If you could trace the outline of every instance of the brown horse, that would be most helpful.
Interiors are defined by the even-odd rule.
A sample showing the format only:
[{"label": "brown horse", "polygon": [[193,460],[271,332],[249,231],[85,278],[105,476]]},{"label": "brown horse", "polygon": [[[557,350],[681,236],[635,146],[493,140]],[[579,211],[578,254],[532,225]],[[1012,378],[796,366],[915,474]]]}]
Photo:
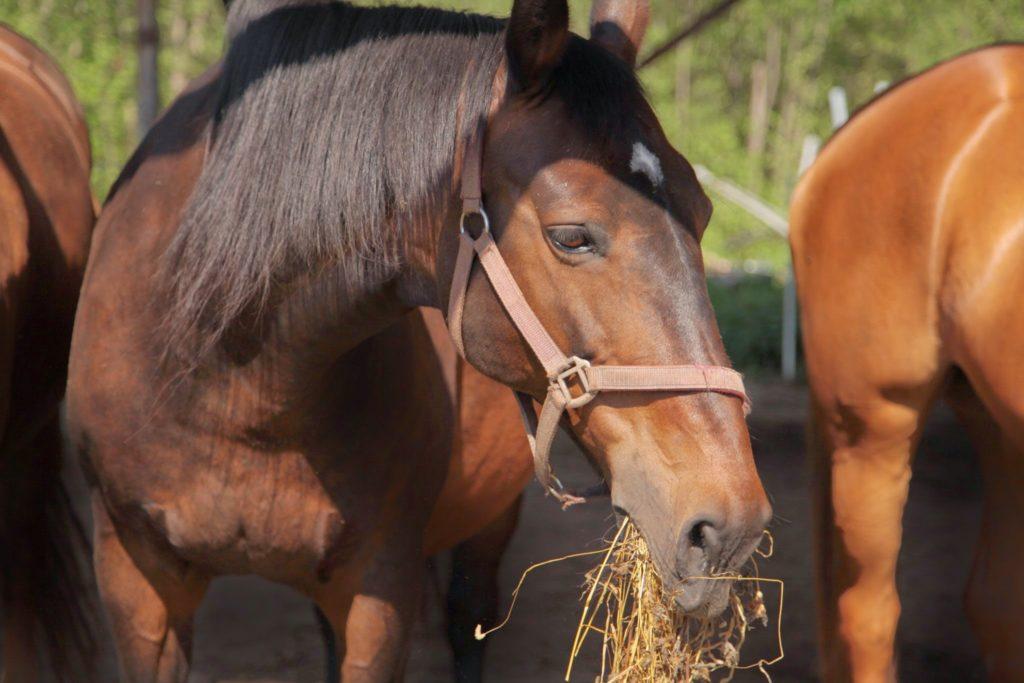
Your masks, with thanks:
[{"label": "brown horse", "polygon": [[1024,132],[1024,45],[983,49],[939,65],[888,92],[858,114],[832,140],[799,185],[793,202],[791,241],[801,304],[807,364],[813,398],[813,451],[820,518],[818,560],[824,669],[828,680],[884,681],[895,678],[894,644],[900,610],[895,575],[913,454],[927,412],[940,396],[949,400],[972,436],[982,463],[985,497],[981,534],[966,598],[967,611],[993,681],[1024,681],[1024,586],[1020,540],[1024,535],[1024,316],[1018,298],[1024,289]]},{"label": "brown horse", "polygon": [[0,587],[4,617],[2,677],[9,681],[37,680],[37,651],[44,646],[59,676],[70,681],[72,669],[88,659],[91,646],[87,617],[76,595],[84,584],[77,557],[83,540],[60,480],[62,446],[57,409],[65,386],[73,318],[94,219],[94,207],[89,185],[90,147],[83,114],[65,78],[48,55],[4,25],[0,25],[0,328]]},{"label": "brown horse", "polygon": [[[403,315],[414,306],[444,307],[455,271],[461,207],[457,191],[467,142],[486,120],[482,184],[494,236],[523,293],[558,348],[598,364],[727,364],[708,298],[698,242],[711,210],[690,166],[667,142],[631,68],[648,16],[644,2],[597,2],[591,41],[569,33],[566,0],[516,0],[509,21],[424,9],[278,1],[234,3],[229,13],[229,49],[225,60],[185,92],[155,126],[121,176],[99,222],[75,327],[67,399],[69,436],[81,451],[94,491],[96,573],[128,680],[183,680],[187,673],[192,616],[211,578],[223,573],[255,573],[297,587],[315,599],[343,641],[342,679],[380,681],[399,677],[421,583],[424,534],[445,478],[453,427],[442,371],[420,323]],[[741,401],[720,392],[602,393],[572,414],[570,424],[610,486],[612,503],[642,528],[664,578],[689,610],[718,610],[725,604],[722,583],[693,578],[746,561],[770,511],[753,463]],[[480,270],[471,275],[460,328],[469,362],[493,378],[541,400],[550,382]],[[484,420],[489,406],[464,407]]]}]

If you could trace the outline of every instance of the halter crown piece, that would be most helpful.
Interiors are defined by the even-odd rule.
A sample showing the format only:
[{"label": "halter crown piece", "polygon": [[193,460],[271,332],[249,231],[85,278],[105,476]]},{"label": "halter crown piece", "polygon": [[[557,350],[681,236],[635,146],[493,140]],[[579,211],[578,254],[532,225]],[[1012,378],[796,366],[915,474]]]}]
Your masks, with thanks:
[{"label": "halter crown piece", "polygon": [[[578,408],[590,402],[602,391],[641,391],[682,393],[713,392],[740,398],[748,412],[750,404],[740,373],[728,367],[697,365],[663,366],[594,366],[586,360],[575,356],[568,357],[560,350],[530,307],[501,255],[491,234],[489,220],[483,206],[481,180],[484,126],[481,120],[464,151],[461,188],[462,210],[458,252],[450,291],[447,323],[458,353],[466,358],[462,334],[464,305],[473,261],[477,256],[494,290],[514,324],[543,367],[549,382],[539,419],[535,415],[530,396],[516,391],[533,457],[536,476],[545,489],[565,506],[585,502],[585,498],[566,490],[554,475],[550,465],[550,449],[564,411],[569,408]],[[475,238],[467,229],[467,219],[477,217],[482,227]]]}]

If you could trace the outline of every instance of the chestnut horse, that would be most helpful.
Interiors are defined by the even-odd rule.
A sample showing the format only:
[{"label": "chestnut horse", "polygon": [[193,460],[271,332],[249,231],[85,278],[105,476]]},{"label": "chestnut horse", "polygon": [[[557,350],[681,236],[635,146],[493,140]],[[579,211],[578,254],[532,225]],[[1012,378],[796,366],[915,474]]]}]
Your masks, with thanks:
[{"label": "chestnut horse", "polygon": [[84,117],[69,85],[54,62],[37,47],[4,25],[0,25],[0,328],[0,587],[3,616],[3,656],[0,677],[11,682],[37,680],[39,649],[46,649],[57,673],[63,680],[75,680],[72,672],[92,650],[86,613],[77,595],[84,584],[78,558],[83,540],[60,479],[62,444],[57,410],[64,390],[73,319],[94,220],[94,207],[89,185],[90,149]]},{"label": "chestnut horse", "polygon": [[1024,289],[1024,98],[1024,46],[1005,45],[983,49],[946,62],[892,89],[860,112],[835,136],[800,183],[793,201],[791,237],[813,406],[812,451],[819,509],[818,572],[823,663],[827,680],[886,681],[895,678],[894,644],[900,608],[895,578],[912,458],[926,416],[937,398],[947,398],[967,427],[981,459],[984,483],[983,522],[966,598],[967,611],[992,681],[1024,681],[1024,581],[1022,575],[1024,524],[1024,315],[1019,298]]},{"label": "chestnut horse", "polygon": [[[193,614],[211,578],[226,573],[257,573],[310,594],[340,637],[344,681],[387,681],[400,676],[421,585],[424,533],[445,479],[453,426],[441,369],[421,325],[405,314],[414,306],[446,307],[455,270],[462,205],[457,192],[469,143],[484,121],[482,189],[500,253],[554,346],[596,364],[723,366],[727,361],[708,298],[699,243],[711,209],[690,165],[667,142],[632,69],[647,21],[646,2],[598,0],[590,40],[569,33],[567,0],[516,0],[507,21],[424,8],[354,7],[340,2],[239,1],[228,12],[228,56],[182,95],[151,131],[125,169],[98,223],[73,338],[67,400],[69,436],[82,455],[93,490],[95,570],[127,680],[180,681],[187,676]],[[747,560],[771,511],[754,466],[741,400],[704,390],[599,394],[566,420],[609,485],[613,505],[642,529],[665,581],[690,611],[715,612],[726,604],[724,583],[699,579],[706,571],[729,570]],[[552,382],[478,268],[470,276],[460,328],[467,360],[486,375],[540,400]],[[487,419],[489,405],[467,406],[476,419]]]}]

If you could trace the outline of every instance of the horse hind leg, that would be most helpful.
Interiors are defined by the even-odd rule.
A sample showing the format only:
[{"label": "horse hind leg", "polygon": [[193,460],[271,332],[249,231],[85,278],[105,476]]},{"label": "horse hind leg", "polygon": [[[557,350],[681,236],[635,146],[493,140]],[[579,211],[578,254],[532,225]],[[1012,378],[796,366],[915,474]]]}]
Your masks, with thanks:
[{"label": "horse hind leg", "polygon": [[126,683],[185,683],[189,673],[194,615],[209,584],[209,578],[183,566],[181,561],[154,547],[146,540],[134,536],[130,530],[116,529],[97,493],[93,493],[94,535],[94,564],[100,595],[111,625],[123,678]]},{"label": "horse hind leg", "polygon": [[500,563],[517,524],[522,497],[520,495],[496,520],[476,535],[455,547],[452,553],[452,573],[447,599],[447,635],[453,652],[455,675],[457,683],[479,683],[483,678],[485,642],[475,638],[476,625],[481,624],[486,629],[497,621],[499,605],[498,574]]},{"label": "horse hind leg", "polygon": [[869,392],[854,402],[841,403],[836,396],[814,395],[809,447],[815,505],[816,567],[819,608],[819,631],[824,679],[830,681],[882,682],[896,680],[895,640],[900,607],[895,578],[902,535],[902,516],[908,493],[912,460],[927,410],[937,390],[938,379],[897,398]]},{"label": "horse hind leg", "polygon": [[[962,374],[951,386],[946,398],[970,434],[981,464],[984,492],[981,527],[971,574],[965,594],[965,608],[991,681],[997,683],[1024,681],[1024,632],[1020,627],[1024,606],[1024,470],[1024,449],[1012,439],[1006,425],[996,422]],[[1024,426],[1024,418],[1017,423]]]}]

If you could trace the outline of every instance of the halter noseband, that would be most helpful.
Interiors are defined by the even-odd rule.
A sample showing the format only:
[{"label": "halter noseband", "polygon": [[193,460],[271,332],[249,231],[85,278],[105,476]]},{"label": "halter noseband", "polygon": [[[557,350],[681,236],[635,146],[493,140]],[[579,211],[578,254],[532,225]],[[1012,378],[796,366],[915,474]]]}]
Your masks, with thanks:
[{"label": "halter noseband", "polygon": [[[482,121],[469,140],[464,151],[461,188],[462,210],[460,225],[459,248],[450,291],[447,323],[457,351],[466,358],[462,334],[464,305],[473,261],[477,256],[494,290],[519,332],[542,365],[549,383],[538,421],[532,407],[532,397],[516,391],[534,460],[536,477],[545,488],[565,506],[583,502],[585,498],[566,490],[554,475],[550,465],[550,449],[564,411],[568,408],[578,408],[590,402],[601,391],[713,392],[741,398],[748,412],[750,404],[740,373],[728,367],[697,365],[663,366],[596,366],[577,356],[568,357],[559,349],[527,302],[492,238],[488,216],[482,204],[482,165],[484,126]],[[478,237],[473,237],[467,230],[467,218],[478,217],[482,225]],[[578,387],[580,394],[573,396],[571,385]]]}]

